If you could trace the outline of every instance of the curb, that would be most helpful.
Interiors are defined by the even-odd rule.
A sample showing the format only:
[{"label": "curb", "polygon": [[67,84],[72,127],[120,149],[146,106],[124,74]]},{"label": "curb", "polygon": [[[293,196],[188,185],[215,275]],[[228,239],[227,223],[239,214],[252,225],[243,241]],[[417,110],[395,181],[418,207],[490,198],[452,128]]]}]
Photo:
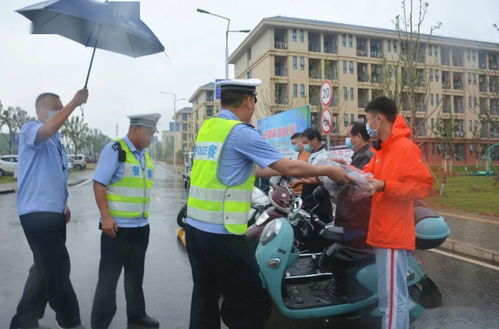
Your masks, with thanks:
[{"label": "curb", "polygon": [[7,189],[5,190],[0,190],[0,195],[2,194],[6,194],[15,193],[15,189]]},{"label": "curb", "polygon": [[89,180],[90,179],[81,179],[74,181],[70,182],[69,181],[67,185],[68,187],[72,187],[74,186],[85,182]]},{"label": "curb", "polygon": [[464,255],[478,259],[489,263],[495,265],[499,265],[499,251],[491,250],[479,247],[469,244],[450,239],[447,239],[438,249],[444,250],[455,254],[459,254]]}]

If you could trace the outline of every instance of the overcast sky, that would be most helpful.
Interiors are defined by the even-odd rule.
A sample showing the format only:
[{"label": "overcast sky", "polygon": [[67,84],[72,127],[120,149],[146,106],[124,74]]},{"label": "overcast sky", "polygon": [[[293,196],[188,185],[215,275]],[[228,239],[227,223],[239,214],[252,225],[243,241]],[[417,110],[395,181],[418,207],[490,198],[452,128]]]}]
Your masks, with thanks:
[{"label": "overcast sky", "polygon": [[[224,76],[225,21],[216,17],[196,13],[197,7],[231,18],[233,29],[253,29],[262,18],[279,15],[388,28],[393,28],[392,20],[400,11],[400,0],[253,0],[249,1],[227,0],[196,1],[192,0],[141,0],[141,18],[155,33],[164,45],[169,58],[160,54],[135,59],[104,51],[97,51],[92,74],[89,83],[90,97],[85,109],[85,119],[91,127],[99,128],[111,137],[115,138],[115,125],[119,125],[119,135],[124,134],[128,123],[126,115],[140,113],[159,112],[164,116],[160,121],[160,130],[166,129],[173,113],[173,97],[159,93],[163,91],[176,93],[178,98],[189,98],[200,85]],[[29,35],[30,21],[13,11],[39,1],[29,0],[0,0],[0,99],[4,106],[20,106],[34,116],[34,99],[40,92],[51,91],[60,95],[64,103],[68,102],[76,90],[82,87],[92,50],[62,37],[53,35]],[[442,28],[435,34],[499,43],[499,32],[493,29],[493,23],[499,24],[499,0],[432,0],[426,22],[432,24],[442,21]],[[229,48],[232,53],[246,35],[234,33],[230,35]],[[178,109],[189,104],[185,101],[178,101]]]}]

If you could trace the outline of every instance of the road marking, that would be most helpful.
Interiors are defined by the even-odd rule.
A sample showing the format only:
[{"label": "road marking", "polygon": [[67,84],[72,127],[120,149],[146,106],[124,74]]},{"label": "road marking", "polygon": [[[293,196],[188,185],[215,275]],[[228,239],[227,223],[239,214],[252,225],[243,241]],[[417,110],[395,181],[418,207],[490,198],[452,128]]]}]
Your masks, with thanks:
[{"label": "road marking", "polygon": [[453,258],[470,263],[488,268],[497,271],[499,271],[499,266],[497,266],[483,262],[469,258],[439,250],[433,249],[431,249],[427,251],[430,251],[436,253]]},{"label": "road marking", "polygon": [[438,213],[443,216],[448,217],[452,217],[460,219],[469,220],[493,224],[499,225],[499,220],[495,220],[485,219],[477,217],[468,216],[464,215],[453,214],[451,213],[441,212],[439,211]]},{"label": "road marking", "polygon": [[76,185],[72,186],[72,188],[76,188],[86,184],[91,181],[92,181],[92,179],[88,179],[84,181],[83,182]]}]

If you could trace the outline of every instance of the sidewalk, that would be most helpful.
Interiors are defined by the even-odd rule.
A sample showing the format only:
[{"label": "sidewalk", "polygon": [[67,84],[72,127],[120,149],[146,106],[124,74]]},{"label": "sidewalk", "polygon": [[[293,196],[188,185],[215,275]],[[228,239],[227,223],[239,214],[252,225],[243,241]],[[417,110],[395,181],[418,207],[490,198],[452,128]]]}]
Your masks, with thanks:
[{"label": "sidewalk", "polygon": [[499,218],[490,216],[485,216],[463,213],[457,213],[442,210],[437,212],[445,218],[451,230],[450,236],[440,248],[449,252],[461,254],[471,257],[476,258],[495,265],[499,265],[499,239],[496,237],[499,232]]},{"label": "sidewalk", "polygon": [[[70,174],[67,185],[70,187],[76,185],[80,184],[89,179],[91,179],[93,172],[93,170],[86,170],[84,171],[75,171]],[[15,193],[17,189],[17,181],[12,183],[0,184],[0,195],[3,194]]]}]

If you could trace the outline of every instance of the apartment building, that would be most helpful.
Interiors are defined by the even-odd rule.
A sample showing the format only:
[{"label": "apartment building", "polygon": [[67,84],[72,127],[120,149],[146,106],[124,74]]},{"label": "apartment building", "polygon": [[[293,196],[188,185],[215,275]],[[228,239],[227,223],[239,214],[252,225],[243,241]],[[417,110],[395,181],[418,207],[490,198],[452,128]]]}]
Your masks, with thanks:
[{"label": "apartment building", "polygon": [[174,121],[178,126],[179,135],[178,135],[180,147],[186,152],[190,152],[192,148],[194,137],[193,139],[192,121],[193,111],[192,107],[185,107],[176,112],[174,117]]},{"label": "apartment building", "polygon": [[188,100],[192,105],[191,132],[191,138],[189,142],[189,148],[192,149],[194,145],[197,134],[201,125],[205,119],[212,117],[217,114],[220,110],[220,101],[215,99],[214,83],[212,82],[206,84],[199,87],[192,96]]},{"label": "apartment building", "polygon": [[[384,63],[395,63],[406,46],[400,43],[397,31],[393,30],[286,17],[264,18],[231,55],[228,62],[235,65],[235,78],[260,78],[264,84],[257,89],[259,95],[256,113],[264,116],[307,104],[311,106],[313,125],[318,126],[321,108],[319,98],[320,86],[324,79],[331,80],[333,87],[333,99],[331,107],[335,115],[335,128],[332,139],[342,140],[345,129],[351,122],[365,120],[364,107],[372,99],[383,94],[381,82]],[[435,130],[439,118],[457,120],[454,149],[456,160],[472,163],[481,153],[482,148],[479,144],[499,143],[499,44],[436,36],[432,36],[422,49],[418,58],[417,74],[422,83],[415,87],[417,140],[429,162],[438,163],[441,159],[441,151],[436,142]],[[479,114],[490,113],[487,121]],[[404,100],[402,110],[408,110]],[[403,115],[408,116],[410,111],[403,111]]]}]

